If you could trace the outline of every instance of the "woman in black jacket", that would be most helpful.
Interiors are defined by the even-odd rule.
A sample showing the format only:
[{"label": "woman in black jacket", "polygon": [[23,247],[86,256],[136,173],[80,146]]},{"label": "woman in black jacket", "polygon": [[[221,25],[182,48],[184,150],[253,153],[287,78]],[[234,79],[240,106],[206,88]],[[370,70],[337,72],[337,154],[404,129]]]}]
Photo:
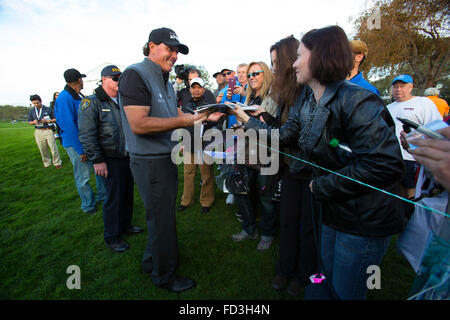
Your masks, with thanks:
[{"label": "woman in black jacket", "polygon": [[[280,217],[279,252],[275,270],[275,276],[272,281],[273,289],[280,290],[287,286],[287,292],[295,296],[300,294],[302,287],[309,283],[309,277],[316,269],[316,251],[314,245],[311,208],[312,196],[308,186],[311,179],[312,170],[309,166],[295,163],[289,156],[280,156],[280,174],[281,178]],[[278,106],[277,116],[272,124],[277,127],[281,127],[287,119],[301,108],[310,90],[307,86],[297,83],[295,72],[292,65],[296,59],[296,53],[300,42],[292,36],[288,36],[275,43],[270,49],[272,68],[274,75],[271,91],[272,96]],[[284,154],[298,155],[299,149],[296,140],[289,144],[280,147]]]},{"label": "woman in black jacket", "polygon": [[[352,52],[345,32],[338,25],[324,28],[311,30],[303,36],[297,54],[297,59],[293,66],[296,72],[297,83],[308,85],[313,91],[301,109],[281,127],[279,132],[280,144],[291,139],[297,139],[302,159],[333,171],[345,176],[393,193],[399,193],[399,183],[404,171],[404,166],[393,128],[393,121],[380,98],[369,91],[345,80],[352,66]],[[368,267],[380,264],[388,246],[391,235],[402,231],[406,222],[399,201],[393,197],[338,175],[313,167],[313,180],[309,185],[314,197],[323,209],[323,221],[321,237],[321,255],[325,274],[340,299],[364,299],[367,294]],[[257,129],[268,128],[265,124],[247,115],[236,107],[235,114],[249,128]]]}]

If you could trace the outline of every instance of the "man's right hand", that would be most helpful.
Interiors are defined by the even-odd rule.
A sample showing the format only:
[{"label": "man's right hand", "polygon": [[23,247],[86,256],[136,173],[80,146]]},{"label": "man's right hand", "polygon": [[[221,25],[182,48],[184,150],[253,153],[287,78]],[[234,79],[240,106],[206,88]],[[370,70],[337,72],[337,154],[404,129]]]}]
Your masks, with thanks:
[{"label": "man's right hand", "polygon": [[80,161],[83,162],[87,162],[88,160],[87,155],[85,154],[81,154],[80,157]]},{"label": "man's right hand", "polygon": [[230,88],[228,88],[227,93],[227,99],[230,100],[232,99],[233,93]]},{"label": "man's right hand", "polygon": [[184,113],[180,114],[179,112],[179,117],[183,120],[184,126],[185,127],[190,127],[195,125],[193,124],[197,124],[201,123],[207,119],[208,113],[198,113],[194,114]]},{"label": "man's right hand", "polygon": [[107,166],[105,162],[103,162],[99,163],[93,164],[95,174],[98,176],[102,176],[106,178],[107,178],[108,174]]}]

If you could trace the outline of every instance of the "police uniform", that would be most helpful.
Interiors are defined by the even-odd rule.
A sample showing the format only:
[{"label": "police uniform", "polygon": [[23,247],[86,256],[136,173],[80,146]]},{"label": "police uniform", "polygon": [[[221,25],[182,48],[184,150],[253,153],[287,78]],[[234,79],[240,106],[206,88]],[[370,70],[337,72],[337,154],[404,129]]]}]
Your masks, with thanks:
[{"label": "police uniform", "polygon": [[127,233],[131,227],[132,216],[133,212],[133,191],[134,181],[130,170],[128,154],[125,149],[125,141],[122,128],[121,117],[118,104],[109,97],[101,86],[95,89],[95,94],[87,97],[81,101],[78,114],[79,130],[79,139],[88,158],[94,164],[105,162],[107,167],[108,174],[105,180],[105,185],[109,195],[103,205],[104,233],[104,239],[107,244],[111,244],[119,240],[123,241],[120,237],[123,233]]},{"label": "police uniform", "polygon": [[[53,124],[43,123],[39,122],[35,127],[36,129],[34,134],[37,145],[41,154],[42,159],[44,167],[48,167],[52,165],[52,164],[56,167],[60,167],[62,163],[60,156],[52,130]],[[48,120],[55,119],[53,111],[49,108],[42,105],[43,106],[39,109],[35,107],[30,110],[28,117],[29,122],[36,120],[41,120],[43,119]],[[50,159],[49,147],[52,157]]]}]

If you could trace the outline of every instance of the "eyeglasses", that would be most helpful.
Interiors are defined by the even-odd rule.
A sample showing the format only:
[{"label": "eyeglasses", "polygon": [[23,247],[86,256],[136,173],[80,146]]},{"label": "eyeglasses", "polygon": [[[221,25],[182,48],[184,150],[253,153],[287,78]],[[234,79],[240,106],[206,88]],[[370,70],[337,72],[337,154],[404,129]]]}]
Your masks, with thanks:
[{"label": "eyeglasses", "polygon": [[223,75],[224,77],[228,75],[231,75],[233,73],[230,71],[228,72],[226,72],[222,73],[222,77]]},{"label": "eyeglasses", "polygon": [[110,78],[111,79],[115,82],[118,82],[120,77],[121,76],[108,77],[110,76],[106,77],[106,78]]},{"label": "eyeglasses", "polygon": [[261,73],[264,73],[264,71],[260,70],[261,71],[256,71],[252,73],[250,73],[247,75],[249,79],[253,76],[254,77],[255,77]]}]

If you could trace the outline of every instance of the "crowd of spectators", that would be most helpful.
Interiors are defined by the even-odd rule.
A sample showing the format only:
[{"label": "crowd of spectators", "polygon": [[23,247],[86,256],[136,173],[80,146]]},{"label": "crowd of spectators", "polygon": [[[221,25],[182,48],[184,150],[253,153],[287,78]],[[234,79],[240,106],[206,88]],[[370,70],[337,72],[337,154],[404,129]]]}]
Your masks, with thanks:
[{"label": "crowd of spectators", "polygon": [[[426,138],[411,140],[401,118],[423,126],[446,117],[450,109],[435,87],[427,89],[424,97],[413,96],[414,79],[407,74],[397,75],[391,83],[393,102],[385,106],[378,90],[363,77],[360,67],[370,52],[368,45],[360,40],[349,40],[341,27],[331,26],[306,32],[299,41],[291,35],[268,47],[272,66],[258,60],[240,63],[234,71],[226,67],[213,74],[218,87],[213,93],[206,88],[202,73],[194,67],[186,71],[186,87],[175,93],[168,77],[179,53],[188,54],[188,47],[180,43],[174,31],[166,28],[154,29],[144,47],[145,61],[130,66],[123,72],[113,65],[102,70],[100,86],[87,98],[81,94],[84,74],[72,68],[63,73],[67,84],[60,93],[56,92],[50,108],[43,107],[38,96],[30,97],[35,107],[30,113],[30,124],[36,126],[36,140],[39,146],[38,135],[56,121],[60,138],[73,166],[74,179],[81,201],[81,210],[91,214],[96,212],[96,202],[103,201],[106,246],[117,253],[127,250],[129,245],[120,237],[124,233],[139,233],[144,229],[132,225],[134,181],[138,186],[147,214],[148,240],[142,263],[143,271],[150,274],[156,286],[177,292],[195,287],[195,281],[175,274],[179,262],[174,211],[182,212],[195,203],[195,176],[198,167],[201,174],[200,206],[202,214],[221,213],[214,211],[215,192],[224,188],[214,185],[214,165],[202,162],[204,145],[193,141],[210,128],[256,130],[261,135],[277,132],[280,145],[280,165],[277,174],[264,175],[258,165],[233,163],[218,165],[219,172],[227,170],[226,185],[232,185],[238,175],[246,190],[228,190],[227,204],[235,206],[241,230],[229,236],[232,242],[259,240],[255,249],[262,251],[269,249],[278,237],[278,255],[271,286],[276,290],[284,290],[297,297],[305,287],[305,298],[365,299],[367,294],[367,267],[381,264],[393,235],[403,233],[411,214],[411,207],[393,194],[413,201],[423,196],[422,183],[417,191],[417,174],[422,164],[430,173],[429,178],[442,188],[426,197],[444,195],[450,186],[449,129],[442,129],[445,141]],[[187,128],[193,139],[183,139],[183,189],[180,206],[175,206],[178,179],[176,166],[169,160],[175,143],[170,135],[177,128]],[[214,104],[232,105],[231,111],[217,111],[207,114],[198,112],[198,108]],[[326,279],[318,295],[308,290],[322,274]],[[49,142],[55,167],[61,167],[61,161],[53,140]],[[92,169],[96,173],[97,197],[92,191],[89,182]],[[40,147],[44,166],[50,166],[49,152]],[[255,107],[256,111],[243,111],[242,105]]]}]

